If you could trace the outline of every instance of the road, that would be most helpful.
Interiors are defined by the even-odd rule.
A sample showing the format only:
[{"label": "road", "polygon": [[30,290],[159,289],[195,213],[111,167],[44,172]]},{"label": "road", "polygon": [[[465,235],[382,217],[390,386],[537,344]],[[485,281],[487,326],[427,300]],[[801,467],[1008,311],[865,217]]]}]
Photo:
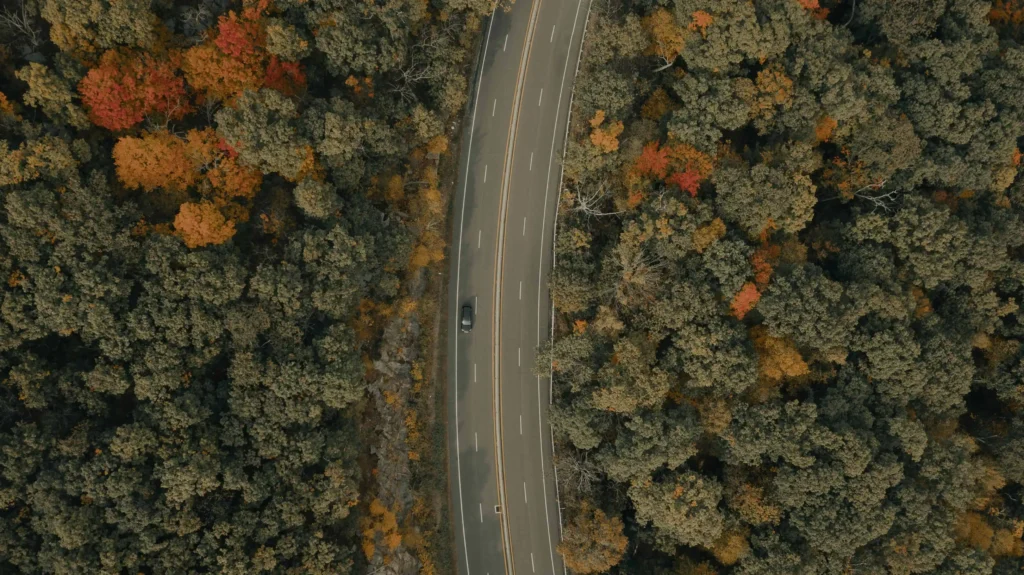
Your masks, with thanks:
[{"label": "road", "polygon": [[[466,575],[565,574],[556,548],[561,530],[547,416],[551,381],[532,375],[537,346],[550,334],[550,301],[547,287],[563,145],[571,90],[590,0],[517,0],[510,11],[497,10],[485,23],[485,37],[463,142],[454,208],[449,298],[448,403],[451,497],[459,573]],[[469,333],[459,332],[458,319],[460,308],[469,303],[475,310],[474,329]]]}]

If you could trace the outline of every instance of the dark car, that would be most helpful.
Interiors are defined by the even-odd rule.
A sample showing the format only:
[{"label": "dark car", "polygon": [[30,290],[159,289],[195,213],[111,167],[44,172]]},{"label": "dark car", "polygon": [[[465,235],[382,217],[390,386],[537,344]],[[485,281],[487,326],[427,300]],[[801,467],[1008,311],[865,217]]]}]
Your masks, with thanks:
[{"label": "dark car", "polygon": [[462,306],[460,322],[460,328],[462,332],[467,333],[472,331],[473,325],[473,310],[472,306],[467,304],[467,305]]}]

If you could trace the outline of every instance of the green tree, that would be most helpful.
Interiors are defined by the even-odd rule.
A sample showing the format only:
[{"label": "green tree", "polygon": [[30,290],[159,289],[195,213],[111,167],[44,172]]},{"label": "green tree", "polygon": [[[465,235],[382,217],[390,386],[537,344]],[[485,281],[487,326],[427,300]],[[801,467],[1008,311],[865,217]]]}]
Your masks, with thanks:
[{"label": "green tree", "polygon": [[125,2],[109,2],[105,0],[46,0],[41,3],[40,14],[50,25],[50,39],[61,50],[73,53],[94,55],[100,50],[110,49],[120,45],[147,48],[154,42],[156,35],[154,29],[157,18],[150,10],[151,3],[147,0],[132,0]]},{"label": "green tree", "polygon": [[289,179],[297,179],[311,150],[308,142],[299,132],[299,117],[296,105],[276,90],[262,89],[257,92],[246,91],[239,99],[235,107],[224,108],[216,113],[217,132],[238,151],[239,158],[243,164],[255,167],[266,173],[275,172]]},{"label": "green tree", "polygon": [[33,62],[16,73],[17,77],[28,85],[28,90],[22,99],[27,104],[39,108],[55,122],[66,123],[78,129],[83,129],[88,126],[88,120],[85,114],[78,105],[74,103],[74,95],[70,87],[56,74],[45,66]]}]

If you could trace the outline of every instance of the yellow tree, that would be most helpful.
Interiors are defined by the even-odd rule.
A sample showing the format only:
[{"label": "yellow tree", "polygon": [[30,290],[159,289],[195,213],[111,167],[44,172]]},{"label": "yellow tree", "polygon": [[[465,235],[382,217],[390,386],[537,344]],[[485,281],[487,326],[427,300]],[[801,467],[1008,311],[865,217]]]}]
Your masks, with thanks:
[{"label": "yellow tree", "polygon": [[113,157],[119,180],[128,188],[149,191],[160,188],[176,191],[184,190],[194,183],[197,175],[189,156],[185,142],[165,130],[151,133],[144,133],[141,138],[131,137],[123,137],[118,140],[113,149]]},{"label": "yellow tree", "polygon": [[605,153],[616,151],[619,146],[618,136],[623,132],[624,126],[621,121],[609,123],[606,127],[601,127],[605,119],[605,112],[602,110],[598,110],[589,122],[592,128],[592,131],[590,136],[591,142]]},{"label": "yellow tree", "polygon": [[749,554],[750,547],[747,539],[747,535],[743,530],[737,529],[732,529],[723,532],[721,536],[715,541],[710,550],[719,563],[727,566],[732,565],[744,557]]},{"label": "yellow tree", "polygon": [[[778,338],[770,336],[764,326],[756,326],[750,330],[750,336],[758,357],[758,374],[757,385],[750,390],[750,399],[755,402],[765,401],[773,395],[784,380],[791,378],[798,378],[809,374],[811,370],[792,341],[787,338]],[[745,287],[754,285],[749,283]]]},{"label": "yellow tree", "polygon": [[569,570],[580,575],[605,572],[619,563],[623,556],[628,541],[623,532],[623,523],[619,517],[608,517],[602,510],[595,508],[588,502],[584,501],[578,514],[566,528],[557,550],[563,555],[565,563]]},{"label": "yellow tree", "polygon": [[206,201],[202,201],[198,203],[187,202],[182,204],[174,221],[174,227],[178,236],[182,238],[186,245],[190,248],[221,244],[233,237],[236,231],[233,222],[227,219],[213,203]]},{"label": "yellow tree", "polygon": [[263,174],[258,170],[239,164],[235,158],[229,157],[224,157],[211,169],[206,174],[215,192],[214,198],[216,202],[221,203],[227,202],[234,198],[249,200],[253,198],[262,183]]},{"label": "yellow tree", "polygon": [[663,63],[655,72],[661,71],[671,67],[685,46],[686,30],[679,25],[672,13],[663,8],[658,8],[643,19],[643,27],[648,33],[650,42],[646,54],[657,56]]}]

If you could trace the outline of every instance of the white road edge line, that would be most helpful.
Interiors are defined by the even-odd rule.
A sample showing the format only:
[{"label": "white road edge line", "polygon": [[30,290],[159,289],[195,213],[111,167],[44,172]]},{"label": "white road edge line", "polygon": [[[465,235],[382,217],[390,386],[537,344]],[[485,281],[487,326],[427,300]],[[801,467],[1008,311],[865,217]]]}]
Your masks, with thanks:
[{"label": "white road edge line", "polygon": [[523,222],[523,228],[522,235],[525,236],[526,229],[526,225],[527,219],[528,218],[524,217]]},{"label": "white road edge line", "polygon": [[523,482],[524,494],[524,503],[528,504],[527,485],[525,481]]},{"label": "white road edge line", "polygon": [[[541,344],[541,301],[544,253],[543,235],[546,224],[547,209],[550,184],[551,169],[554,158],[554,149],[558,131],[558,111],[563,95],[565,76],[567,72],[577,24],[583,0],[578,0],[578,3],[570,37],[560,86],[552,139],[551,149],[546,177],[543,216],[541,230],[540,265],[538,269],[537,333],[537,346]],[[554,547],[552,543],[546,486],[544,464],[543,423],[541,405],[541,377],[537,377],[538,413],[538,424],[542,481],[544,497],[545,522],[548,534],[549,553],[552,569],[552,573],[556,573],[554,553]],[[585,20],[583,36],[581,40],[580,53],[577,64],[577,72],[583,49],[582,43],[585,38]],[[567,114],[566,137],[568,134],[568,119],[571,115],[571,97]],[[559,536],[561,540],[561,510],[559,506]],[[588,20],[590,7],[593,0],[588,0]],[[563,573],[567,573],[567,569],[563,561]],[[549,387],[549,405],[552,391]],[[552,459],[554,456],[552,435]],[[563,145],[564,150],[567,146],[567,140]],[[556,214],[558,204],[556,200]]]},{"label": "white road edge line", "polygon": [[519,427],[520,435],[524,434],[523,433],[522,422],[522,416],[520,413],[519,418]]},{"label": "white road edge line", "polygon": [[487,179],[488,170],[488,166],[489,165],[485,164],[483,176],[483,182],[486,183]]},{"label": "white road edge line", "polygon": [[474,383],[478,382],[477,381],[477,365],[478,364],[474,363]]},{"label": "white road edge line", "polygon": [[543,88],[541,88],[538,102],[538,106],[541,106],[543,95]]},{"label": "white road edge line", "polygon": [[482,524],[483,520],[482,507],[482,503],[480,503],[479,506],[480,521]]},{"label": "white road edge line", "polygon": [[494,101],[492,107],[492,117],[494,117],[495,116],[497,99],[494,99]]},{"label": "white road edge line", "polygon": [[[557,25],[553,25],[549,41],[550,42],[548,43],[553,42],[556,26]],[[570,48],[571,50],[571,45]]]},{"label": "white road edge line", "polygon": [[507,48],[508,34],[506,34],[503,47],[503,52],[506,51]]},{"label": "white road edge line", "polygon": [[482,232],[482,231],[483,230],[478,230],[478,241],[477,246],[478,250],[481,246]]},{"label": "white road edge line", "polygon": [[521,367],[521,347],[519,348],[517,348],[517,358],[518,358],[517,362],[519,367]]},{"label": "white road edge line", "polygon": [[[472,142],[483,71],[483,63],[477,79],[477,84],[467,148],[467,160],[460,219],[458,251],[456,263],[456,286],[455,297],[458,298],[460,279],[460,272],[463,228],[465,221],[465,210],[468,187]],[[471,574],[465,524],[463,495],[462,490],[460,447],[458,427],[458,337],[455,339],[455,363],[454,376],[456,392],[454,393],[456,454],[461,529],[467,570],[467,575]],[[485,38],[484,53],[486,52],[494,20],[493,11],[488,26],[488,31]]]},{"label": "white road edge line", "polygon": [[531,555],[531,566],[532,572],[534,572],[535,573],[534,556],[532,552],[531,551],[530,557]]},{"label": "white road edge line", "polygon": [[532,171],[533,161],[534,156],[534,152],[531,152],[529,164],[529,171]]},{"label": "white road edge line", "polygon": [[522,298],[522,282],[520,279],[519,286],[519,300],[523,299]]},{"label": "white road edge line", "polygon": [[474,432],[474,439],[475,451],[478,452],[478,436],[477,432]]}]

